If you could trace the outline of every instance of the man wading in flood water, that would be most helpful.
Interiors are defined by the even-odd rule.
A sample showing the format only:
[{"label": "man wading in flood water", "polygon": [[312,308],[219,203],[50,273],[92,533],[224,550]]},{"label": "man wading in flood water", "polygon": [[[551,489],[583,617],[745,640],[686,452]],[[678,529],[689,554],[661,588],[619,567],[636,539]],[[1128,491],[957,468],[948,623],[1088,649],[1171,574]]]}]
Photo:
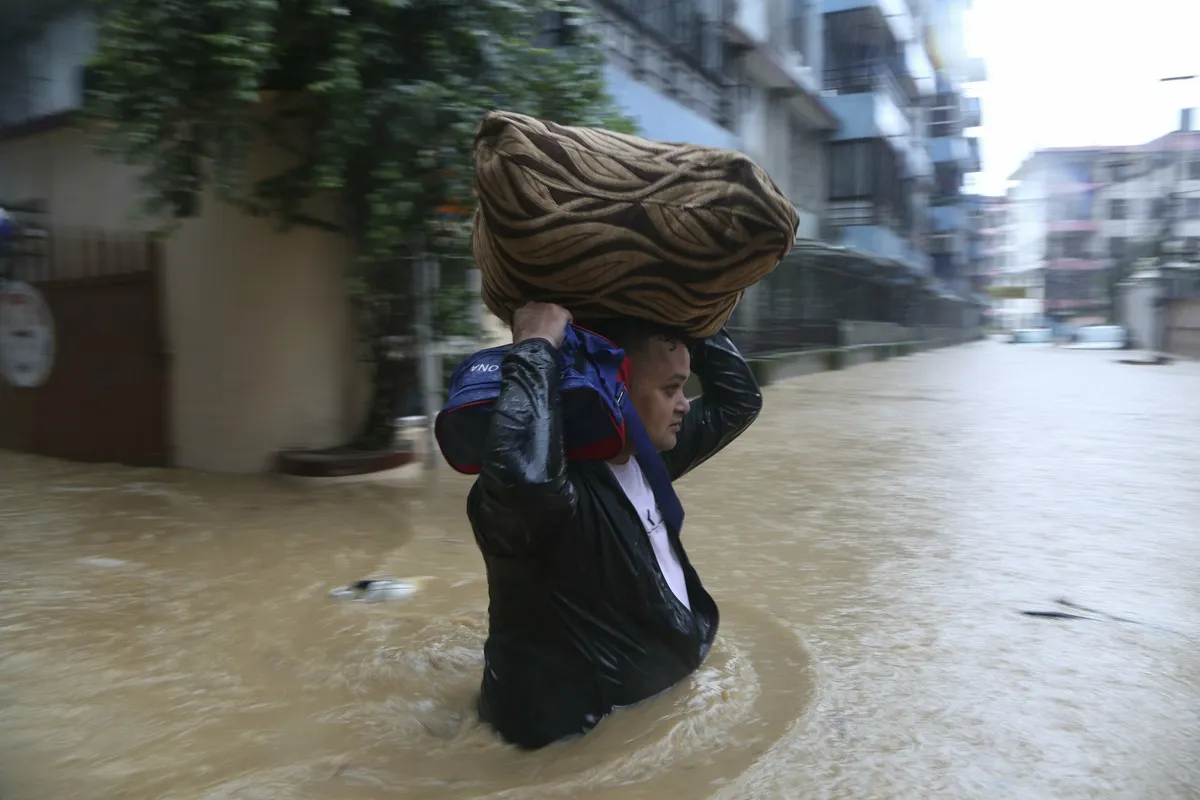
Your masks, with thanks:
[{"label": "man wading in flood water", "polygon": [[[530,303],[516,312],[513,322],[514,346],[504,359],[501,394],[495,404],[483,468],[468,498],[468,516],[488,570],[490,618],[479,712],[508,742],[532,749],[587,732],[613,709],[638,703],[673,686],[699,667],[712,645],[718,626],[718,609],[690,563],[676,531],[667,523],[631,448],[612,462],[565,461],[559,398],[560,362],[558,350],[572,316],[556,304]],[[756,419],[763,401],[749,366],[723,332],[690,346],[682,336],[647,323],[629,319],[599,331],[625,350],[630,360],[629,396],[671,480],[678,479],[731,442]],[[692,369],[701,381],[703,396],[689,405],[683,389]]]}]

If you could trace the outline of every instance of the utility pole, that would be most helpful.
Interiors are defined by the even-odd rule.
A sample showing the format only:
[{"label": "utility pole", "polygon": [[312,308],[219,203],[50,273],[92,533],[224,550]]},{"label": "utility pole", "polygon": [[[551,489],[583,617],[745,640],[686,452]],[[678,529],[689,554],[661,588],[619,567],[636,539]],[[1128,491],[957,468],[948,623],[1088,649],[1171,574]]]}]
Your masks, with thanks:
[{"label": "utility pole", "polygon": [[434,430],[435,419],[441,405],[442,372],[440,355],[438,351],[434,328],[434,303],[439,281],[439,264],[436,258],[428,254],[422,241],[415,251],[412,279],[416,303],[415,328],[417,349],[419,360],[419,377],[425,420],[426,468],[437,469],[440,461]]}]

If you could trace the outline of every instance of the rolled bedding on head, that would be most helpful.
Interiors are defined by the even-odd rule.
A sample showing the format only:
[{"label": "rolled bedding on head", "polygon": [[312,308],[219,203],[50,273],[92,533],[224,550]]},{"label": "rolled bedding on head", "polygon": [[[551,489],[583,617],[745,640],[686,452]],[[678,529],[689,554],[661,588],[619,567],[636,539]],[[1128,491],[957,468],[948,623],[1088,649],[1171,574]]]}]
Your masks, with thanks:
[{"label": "rolled bedding on head", "polygon": [[472,235],[474,257],[482,275],[482,298],[493,314],[510,324],[514,310],[529,301],[555,302],[569,309],[579,324],[629,315],[675,328],[697,338],[714,334],[726,323],[745,290],[765,277],[793,247],[798,223],[796,209],[765,172],[744,154],[721,148],[662,142],[591,128],[569,127],[499,110],[486,115],[476,138],[475,192],[478,200]]}]

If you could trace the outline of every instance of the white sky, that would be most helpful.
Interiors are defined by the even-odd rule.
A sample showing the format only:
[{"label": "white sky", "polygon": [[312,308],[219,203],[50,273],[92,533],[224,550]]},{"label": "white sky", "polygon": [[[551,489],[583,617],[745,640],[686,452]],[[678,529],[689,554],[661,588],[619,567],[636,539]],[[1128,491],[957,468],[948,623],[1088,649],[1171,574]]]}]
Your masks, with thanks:
[{"label": "white sky", "polygon": [[[975,191],[1003,193],[1007,179],[1030,151],[1043,147],[1129,144],[1148,141],[1177,127],[1180,107],[1200,107],[1200,79],[1162,84],[1159,78],[1183,74],[1200,74],[1200,0],[1137,0],[1107,3],[1102,0],[976,0],[965,18],[968,53],[986,59],[989,80],[978,87],[984,124],[980,130],[983,173],[975,178]],[[1200,110],[1193,125],[1200,127]]]}]

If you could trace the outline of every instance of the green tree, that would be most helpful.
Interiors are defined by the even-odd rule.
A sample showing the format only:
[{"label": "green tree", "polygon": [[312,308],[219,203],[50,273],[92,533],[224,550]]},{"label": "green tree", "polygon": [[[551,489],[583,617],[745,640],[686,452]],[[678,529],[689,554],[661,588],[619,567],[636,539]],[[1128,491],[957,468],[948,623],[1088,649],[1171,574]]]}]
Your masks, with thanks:
[{"label": "green tree", "polygon": [[[275,218],[282,226],[315,225],[350,236],[359,256],[350,295],[362,313],[374,368],[375,392],[368,421],[352,446],[375,449],[390,444],[396,382],[394,365],[386,356],[386,338],[409,332],[404,310],[414,256],[419,250],[442,256],[466,255],[465,223],[447,222],[438,210],[449,203],[470,214],[473,140],[482,116],[490,109],[512,110],[560,122],[632,130],[604,93],[602,48],[586,11],[567,0],[98,0],[98,51],[90,66],[86,107],[101,150],[143,169],[146,211],[168,221],[197,215],[206,188],[251,214]],[[266,140],[290,154],[290,164],[265,178],[249,179],[251,149]],[[317,201],[332,198],[336,213],[316,213]],[[444,325],[461,321],[463,314],[439,313]],[[454,310],[462,300],[443,297],[438,307]]]}]

